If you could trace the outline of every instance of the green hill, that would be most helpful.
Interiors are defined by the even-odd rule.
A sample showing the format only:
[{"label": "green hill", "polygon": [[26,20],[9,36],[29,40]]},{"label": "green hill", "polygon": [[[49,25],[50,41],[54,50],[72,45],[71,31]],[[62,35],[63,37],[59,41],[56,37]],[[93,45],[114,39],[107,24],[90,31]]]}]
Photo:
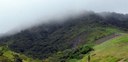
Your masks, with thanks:
[{"label": "green hill", "polygon": [[[110,39],[116,37],[116,36],[116,34],[123,33],[128,31],[128,17],[126,14],[110,13],[106,13],[109,15],[104,15],[104,16],[99,13],[93,13],[85,14],[87,13],[73,17],[70,17],[66,19],[62,20],[65,22],[58,22],[43,24],[29,28],[13,35],[7,36],[0,38],[0,42],[1,44],[5,44],[7,45],[9,50],[19,53],[22,55],[23,54],[28,57],[30,57],[34,59],[38,58],[39,59],[44,61],[42,62],[73,62],[82,60],[82,59],[85,55],[85,60],[87,59],[86,56],[88,54],[92,51],[96,51],[101,48],[105,48],[104,51],[107,50],[105,51],[109,50],[107,49],[103,46],[102,45],[103,42],[110,42],[106,40]],[[9,58],[13,56],[7,54],[6,56],[9,60],[13,61],[10,59]],[[91,59],[94,61],[98,60],[98,56],[97,59]],[[100,46],[101,43],[101,47],[98,47],[98,45]],[[103,59],[106,60],[107,62],[107,59]],[[117,35],[117,36],[121,36],[119,35]],[[105,53],[102,54],[105,55]],[[99,60],[101,60],[100,58]],[[34,61],[33,59],[32,61]],[[37,62],[36,60],[35,62]],[[110,45],[111,47],[111,44]],[[97,48],[96,46],[97,45]]]}]

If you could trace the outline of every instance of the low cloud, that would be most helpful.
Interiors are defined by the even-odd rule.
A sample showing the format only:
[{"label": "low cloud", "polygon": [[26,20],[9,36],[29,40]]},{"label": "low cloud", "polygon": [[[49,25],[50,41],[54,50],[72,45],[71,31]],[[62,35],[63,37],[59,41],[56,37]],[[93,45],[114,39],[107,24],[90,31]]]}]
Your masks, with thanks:
[{"label": "low cloud", "polygon": [[41,23],[45,23],[50,22],[54,20],[60,19],[64,19],[64,18],[69,16],[73,16],[77,14],[85,12],[87,9],[87,11],[90,10],[97,12],[108,11],[116,12],[127,13],[128,9],[126,6],[128,5],[128,1],[124,0],[106,0],[108,1],[104,0],[0,0],[0,9],[1,7],[0,14],[0,31],[1,31],[0,33],[5,33],[10,31],[14,31],[14,30],[18,32],[19,31],[35,25],[37,25]]}]

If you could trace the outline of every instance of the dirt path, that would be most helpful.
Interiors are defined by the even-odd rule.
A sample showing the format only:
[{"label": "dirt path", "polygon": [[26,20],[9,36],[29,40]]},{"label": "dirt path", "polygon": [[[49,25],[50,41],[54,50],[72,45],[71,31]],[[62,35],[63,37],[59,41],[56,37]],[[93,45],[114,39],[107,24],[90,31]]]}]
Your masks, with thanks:
[{"label": "dirt path", "polygon": [[118,61],[119,62],[123,62],[127,59],[120,59],[122,60]]},{"label": "dirt path", "polygon": [[107,36],[103,38],[96,41],[96,44],[100,44],[108,40],[122,35],[123,34],[112,34],[114,35]]}]

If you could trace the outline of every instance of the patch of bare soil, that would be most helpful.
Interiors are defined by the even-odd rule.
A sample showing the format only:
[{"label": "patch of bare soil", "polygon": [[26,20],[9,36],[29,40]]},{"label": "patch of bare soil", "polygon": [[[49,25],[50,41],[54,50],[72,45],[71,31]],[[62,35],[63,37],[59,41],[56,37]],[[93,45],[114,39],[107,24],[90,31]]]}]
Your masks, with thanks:
[{"label": "patch of bare soil", "polygon": [[96,41],[96,44],[100,44],[108,40],[116,37],[121,36],[121,34],[112,34],[114,35],[107,36]]}]

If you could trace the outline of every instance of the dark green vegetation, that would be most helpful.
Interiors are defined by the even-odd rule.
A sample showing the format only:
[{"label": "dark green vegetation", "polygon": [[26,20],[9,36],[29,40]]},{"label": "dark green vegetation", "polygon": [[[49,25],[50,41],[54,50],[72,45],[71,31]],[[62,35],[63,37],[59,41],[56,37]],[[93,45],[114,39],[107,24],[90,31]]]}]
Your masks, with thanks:
[{"label": "dark green vegetation", "polygon": [[92,47],[92,45],[83,45],[85,46],[78,47],[74,49],[68,49],[62,52],[60,51],[50,57],[46,58],[48,59],[43,60],[43,62],[67,62],[72,59],[74,59],[79,60],[83,58],[85,54],[88,54],[89,52],[94,50]]},{"label": "dark green vegetation", "polygon": [[9,49],[6,45],[1,45],[0,48],[0,62],[41,62],[41,60],[35,59],[33,61],[33,59],[26,56],[22,54],[17,53],[10,50]]},{"label": "dark green vegetation", "polygon": [[107,13],[107,15],[102,15],[94,13],[89,13],[91,14],[85,14],[75,17],[68,18],[64,21],[66,22],[58,23],[53,23],[43,24],[39,26],[36,26],[32,28],[24,30],[17,34],[6,37],[1,38],[0,41],[0,42],[5,44],[13,51],[24,54],[29,57],[31,57],[35,59],[38,58],[44,61],[45,62],[72,62],[77,61],[83,58],[84,56],[84,55],[88,54],[92,51],[96,49],[92,47],[107,40],[109,39],[103,40],[100,39],[105,38],[109,36],[123,32],[126,32],[128,27],[128,15],[113,13]]}]

